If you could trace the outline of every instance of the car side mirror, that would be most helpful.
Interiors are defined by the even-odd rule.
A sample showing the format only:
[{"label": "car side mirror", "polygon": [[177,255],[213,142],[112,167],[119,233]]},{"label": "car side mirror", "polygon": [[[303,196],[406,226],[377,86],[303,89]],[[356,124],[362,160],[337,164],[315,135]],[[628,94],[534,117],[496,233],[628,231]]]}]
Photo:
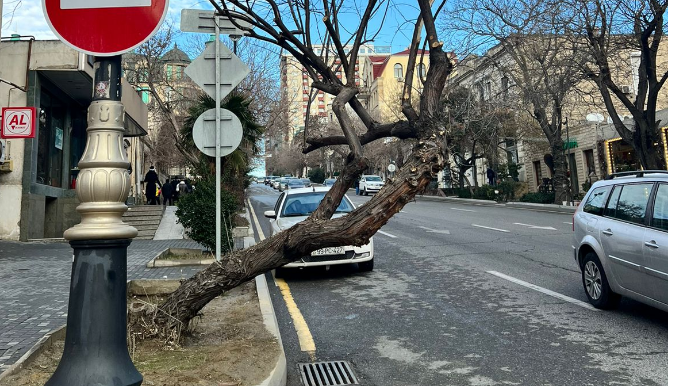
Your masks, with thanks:
[{"label": "car side mirror", "polygon": [[268,218],[276,219],[276,212],[272,210],[269,210],[264,212],[264,216]]}]

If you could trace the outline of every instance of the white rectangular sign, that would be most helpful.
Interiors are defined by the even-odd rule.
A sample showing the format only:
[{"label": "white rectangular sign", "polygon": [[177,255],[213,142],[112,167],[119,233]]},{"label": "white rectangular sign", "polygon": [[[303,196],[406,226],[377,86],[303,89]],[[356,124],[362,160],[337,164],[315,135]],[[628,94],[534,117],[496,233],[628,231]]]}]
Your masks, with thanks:
[{"label": "white rectangular sign", "polygon": [[60,0],[60,9],[84,9],[107,8],[138,7],[150,7],[153,0]]}]

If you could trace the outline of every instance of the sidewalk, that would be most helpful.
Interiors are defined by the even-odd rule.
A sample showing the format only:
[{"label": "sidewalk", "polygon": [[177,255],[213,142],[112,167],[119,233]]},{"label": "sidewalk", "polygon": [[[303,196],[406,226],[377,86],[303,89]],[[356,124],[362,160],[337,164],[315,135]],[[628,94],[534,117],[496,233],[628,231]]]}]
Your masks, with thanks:
[{"label": "sidewalk", "polygon": [[544,204],[521,202],[516,202],[498,203],[492,200],[485,200],[450,197],[445,197],[429,195],[418,195],[414,198],[417,200],[421,200],[449,202],[463,202],[467,203],[488,205],[509,207],[518,208],[541,209],[545,209],[557,211],[565,213],[574,213],[577,207],[575,206],[568,206],[552,204]]},{"label": "sidewalk", "polygon": [[[73,250],[67,242],[17,242],[0,240],[0,332],[0,374],[14,364],[40,340],[45,334],[66,324]],[[127,279],[175,279],[188,278],[204,267],[190,267],[146,268],[146,263],[159,253],[169,248],[203,248],[194,241],[182,239],[181,226],[169,217],[174,215],[174,207],[168,207],[164,215],[164,222],[170,226],[162,228],[157,240],[133,240],[128,249],[128,262]],[[243,240],[239,239],[234,241],[237,248],[244,248]]]}]

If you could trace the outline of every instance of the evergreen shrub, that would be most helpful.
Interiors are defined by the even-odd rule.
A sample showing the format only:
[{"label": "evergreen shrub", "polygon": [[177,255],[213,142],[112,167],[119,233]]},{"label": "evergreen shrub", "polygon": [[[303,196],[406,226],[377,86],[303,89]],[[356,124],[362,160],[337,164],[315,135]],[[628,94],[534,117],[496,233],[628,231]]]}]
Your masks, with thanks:
[{"label": "evergreen shrub", "polygon": [[[215,193],[215,179],[201,179],[195,185],[194,191],[180,197],[177,207],[177,213],[178,221],[185,229],[186,234],[192,239],[211,251],[215,251],[215,214],[216,210]],[[232,227],[231,220],[238,209],[238,203],[236,197],[228,190],[221,187],[221,252],[225,253],[233,249],[233,244],[231,231]]]}]

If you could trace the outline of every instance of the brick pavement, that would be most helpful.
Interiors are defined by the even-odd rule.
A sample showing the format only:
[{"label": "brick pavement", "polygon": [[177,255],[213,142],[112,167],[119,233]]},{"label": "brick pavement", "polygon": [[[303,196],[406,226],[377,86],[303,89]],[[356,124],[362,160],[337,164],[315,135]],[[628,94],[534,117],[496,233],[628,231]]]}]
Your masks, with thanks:
[{"label": "brick pavement", "polygon": [[[73,249],[65,242],[24,242],[0,241],[0,374],[13,364],[48,332],[60,327],[66,323]],[[187,278],[202,268],[199,267],[183,267],[145,268],[146,263],[158,254],[168,248],[201,248],[195,241],[178,240],[134,240],[128,249],[128,280],[137,279]],[[238,239],[234,241],[237,248],[242,248],[242,239]]]}]

